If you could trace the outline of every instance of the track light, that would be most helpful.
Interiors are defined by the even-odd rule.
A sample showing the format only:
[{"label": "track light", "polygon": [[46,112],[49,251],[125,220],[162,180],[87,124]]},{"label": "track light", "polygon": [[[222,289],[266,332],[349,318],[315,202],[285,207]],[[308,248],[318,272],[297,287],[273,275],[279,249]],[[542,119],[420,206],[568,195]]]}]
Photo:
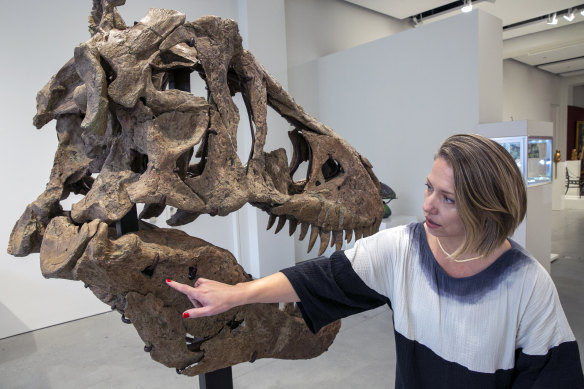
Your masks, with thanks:
[{"label": "track light", "polygon": [[411,17],[411,21],[414,27],[417,27],[422,24],[422,14],[414,16]]},{"label": "track light", "polygon": [[463,13],[467,13],[471,11],[472,11],[472,1],[470,0],[464,0],[463,5],[463,6],[461,9],[461,10]]},{"label": "track light", "polygon": [[552,25],[556,25],[558,22],[557,15],[558,14],[554,13],[549,15],[548,16],[547,24]]},{"label": "track light", "polygon": [[569,9],[568,13],[564,15],[563,14],[563,18],[567,20],[569,22],[573,21],[575,17],[574,12],[572,9]]}]

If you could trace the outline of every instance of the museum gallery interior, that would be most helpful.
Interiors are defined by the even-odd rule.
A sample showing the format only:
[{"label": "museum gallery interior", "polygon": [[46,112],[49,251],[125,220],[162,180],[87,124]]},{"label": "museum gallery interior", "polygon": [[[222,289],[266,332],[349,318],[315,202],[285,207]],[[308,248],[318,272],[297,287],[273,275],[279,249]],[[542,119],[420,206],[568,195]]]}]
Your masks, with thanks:
[{"label": "museum gallery interior", "polygon": [[6,250],[0,263],[0,375],[3,388],[89,387],[157,388],[163,385],[180,388],[393,388],[396,380],[396,344],[392,311],[388,304],[332,322],[315,333],[305,323],[305,314],[296,303],[246,304],[215,316],[195,319],[180,318],[192,302],[166,285],[167,278],[191,285],[200,277],[235,284],[264,277],[289,267],[353,248],[357,240],[388,229],[424,221],[424,183],[442,140],[456,133],[475,133],[494,140],[512,155],[524,180],[527,199],[526,217],[512,236],[550,274],[583,360],[584,326],[584,82],[584,4],[572,1],[438,1],[411,2],[360,0],[101,0],[69,2],[59,1],[34,5],[7,4],[2,14],[2,36],[11,58],[4,62],[3,114],[2,173],[6,211],[1,235]]}]

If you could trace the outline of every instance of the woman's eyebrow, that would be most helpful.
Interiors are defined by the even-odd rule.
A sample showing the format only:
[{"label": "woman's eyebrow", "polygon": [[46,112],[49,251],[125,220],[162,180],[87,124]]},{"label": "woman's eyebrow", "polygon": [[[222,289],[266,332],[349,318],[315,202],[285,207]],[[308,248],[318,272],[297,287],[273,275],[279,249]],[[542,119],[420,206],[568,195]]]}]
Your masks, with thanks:
[{"label": "woman's eyebrow", "polygon": [[428,176],[426,179],[427,183],[434,187],[434,189],[436,189],[444,194],[454,197],[455,194],[452,192],[444,190],[439,188],[435,188],[432,184]]}]

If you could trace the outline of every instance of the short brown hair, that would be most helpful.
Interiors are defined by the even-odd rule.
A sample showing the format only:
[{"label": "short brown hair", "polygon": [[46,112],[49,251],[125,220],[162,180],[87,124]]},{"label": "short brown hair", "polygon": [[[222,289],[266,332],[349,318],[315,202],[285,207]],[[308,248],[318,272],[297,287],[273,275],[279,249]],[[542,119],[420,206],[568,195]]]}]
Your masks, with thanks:
[{"label": "short brown hair", "polygon": [[464,244],[453,253],[453,258],[465,252],[474,252],[486,256],[498,247],[514,232],[525,216],[527,203],[525,184],[520,171],[514,159],[500,144],[490,139],[474,134],[455,134],[446,139],[440,147],[435,157],[443,158],[453,170],[457,211],[465,230],[466,235]]}]

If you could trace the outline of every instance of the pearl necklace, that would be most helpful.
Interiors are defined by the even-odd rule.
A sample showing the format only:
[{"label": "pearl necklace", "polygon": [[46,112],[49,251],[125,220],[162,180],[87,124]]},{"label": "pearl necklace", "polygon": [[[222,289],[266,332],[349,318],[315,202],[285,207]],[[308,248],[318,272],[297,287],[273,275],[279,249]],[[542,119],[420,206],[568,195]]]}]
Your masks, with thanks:
[{"label": "pearl necklace", "polygon": [[448,258],[450,260],[454,262],[461,263],[472,261],[483,257],[483,255],[481,255],[467,259],[462,260],[454,259],[451,258],[451,254],[446,251],[441,244],[441,243],[438,237],[436,237],[437,242],[439,247],[442,251]]}]

